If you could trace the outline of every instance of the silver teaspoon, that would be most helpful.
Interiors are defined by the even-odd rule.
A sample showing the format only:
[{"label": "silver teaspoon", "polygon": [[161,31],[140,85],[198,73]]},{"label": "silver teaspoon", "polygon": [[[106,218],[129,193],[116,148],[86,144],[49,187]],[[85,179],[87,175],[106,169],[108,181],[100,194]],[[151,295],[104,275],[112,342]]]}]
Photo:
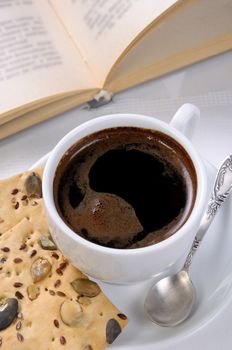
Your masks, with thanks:
[{"label": "silver teaspoon", "polygon": [[198,231],[182,268],[178,273],[165,277],[152,286],[147,295],[144,306],[147,314],[151,321],[161,326],[165,326],[167,327],[174,326],[184,321],[190,314],[196,299],[196,291],[189,275],[189,270],[193,257],[205,235],[217,212],[231,192],[232,186],[232,154],[226,158],[218,170],[211,197],[206,210],[200,224]]}]

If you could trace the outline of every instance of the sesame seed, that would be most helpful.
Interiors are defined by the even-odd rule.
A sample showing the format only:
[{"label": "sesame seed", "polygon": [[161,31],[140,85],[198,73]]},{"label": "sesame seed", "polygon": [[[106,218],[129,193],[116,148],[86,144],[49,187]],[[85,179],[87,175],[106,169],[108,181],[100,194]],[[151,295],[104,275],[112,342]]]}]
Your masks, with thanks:
[{"label": "sesame seed", "polygon": [[64,336],[61,336],[60,338],[60,342],[63,346],[64,345],[66,344],[66,340]]},{"label": "sesame seed", "polygon": [[54,284],[55,289],[56,288],[60,286],[61,284],[61,280],[58,279]]},{"label": "sesame seed", "polygon": [[25,341],[24,340],[24,338],[22,334],[18,333],[17,334],[17,339],[21,342]]},{"label": "sesame seed", "polygon": [[24,285],[20,282],[16,282],[12,285],[16,288],[19,288],[23,286]]},{"label": "sesame seed", "polygon": [[53,322],[56,328],[59,328],[59,322],[56,318]]},{"label": "sesame seed", "polygon": [[15,189],[13,189],[11,193],[12,195],[16,195],[19,191],[16,187]]},{"label": "sesame seed", "polygon": [[15,296],[20,300],[22,300],[24,298],[23,294],[18,291],[16,291]]},{"label": "sesame seed", "polygon": [[21,321],[18,321],[16,325],[16,330],[20,330],[22,326],[22,325]]},{"label": "sesame seed", "polygon": [[10,248],[8,247],[4,247],[0,249],[4,252],[9,252],[10,250]]}]

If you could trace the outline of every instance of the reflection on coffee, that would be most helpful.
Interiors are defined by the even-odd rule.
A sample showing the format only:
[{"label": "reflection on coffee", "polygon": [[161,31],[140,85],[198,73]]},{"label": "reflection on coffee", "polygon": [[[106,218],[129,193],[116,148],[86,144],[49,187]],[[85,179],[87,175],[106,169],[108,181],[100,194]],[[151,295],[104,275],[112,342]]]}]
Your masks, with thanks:
[{"label": "reflection on coffee", "polygon": [[74,145],[65,155],[58,166],[54,182],[54,194],[56,206],[59,213],[68,226],[79,235],[94,243],[113,248],[137,248],[147,246],[162,241],[176,232],[184,223],[190,215],[195,199],[197,186],[195,169],[189,157],[183,148],[175,141],[163,133],[146,129],[131,127],[119,127],[100,131],[86,137]]}]

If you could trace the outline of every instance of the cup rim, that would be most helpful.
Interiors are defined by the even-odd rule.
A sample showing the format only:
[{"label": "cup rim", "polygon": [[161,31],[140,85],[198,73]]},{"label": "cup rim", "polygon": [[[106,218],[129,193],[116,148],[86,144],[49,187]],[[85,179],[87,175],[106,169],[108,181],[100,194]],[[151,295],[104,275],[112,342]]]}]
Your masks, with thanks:
[{"label": "cup rim", "polygon": [[[169,124],[163,121],[153,117],[140,114],[126,113],[120,114],[110,114],[94,118],[81,124],[69,132],[59,141],[51,152],[45,166],[42,185],[43,187],[43,197],[45,206],[47,213],[59,228],[62,233],[76,242],[93,250],[102,253],[112,255],[134,255],[143,253],[154,250],[155,251],[172,245],[177,242],[190,231],[195,220],[200,221],[205,206],[207,189],[207,180],[205,168],[201,158],[191,143],[186,136]],[[197,177],[197,192],[193,208],[186,222],[178,229],[178,234],[174,234],[162,241],[148,246],[136,248],[113,248],[102,246],[87,240],[76,233],[63,221],[56,208],[53,193],[53,184],[55,172],[61,158],[70,147],[84,137],[100,130],[123,126],[131,126],[157,130],[162,132],[174,139],[183,147],[190,157],[193,163]],[[83,131],[85,134],[79,138],[78,137]],[[85,132],[92,129],[95,129],[91,132]],[[74,142],[69,141],[76,137]]]}]

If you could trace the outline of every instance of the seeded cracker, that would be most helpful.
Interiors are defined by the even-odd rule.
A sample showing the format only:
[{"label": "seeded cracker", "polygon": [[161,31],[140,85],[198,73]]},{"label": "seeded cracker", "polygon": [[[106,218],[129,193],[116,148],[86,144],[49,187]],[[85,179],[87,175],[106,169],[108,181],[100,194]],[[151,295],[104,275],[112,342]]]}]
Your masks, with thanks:
[{"label": "seeded cracker", "polygon": [[[41,197],[41,185],[35,181],[37,177],[41,178],[42,173],[42,169],[36,169],[33,171],[28,171],[23,173],[4,180],[0,180],[0,235],[18,223],[25,217],[31,218],[34,223],[34,227],[38,227],[42,230],[46,228],[46,221],[40,222],[40,217],[41,209],[43,212],[43,201]],[[32,193],[32,188],[34,187],[35,193]],[[26,193],[28,189],[31,193]],[[30,181],[31,186],[27,185]],[[40,191],[38,191],[38,187],[40,187]]]},{"label": "seeded cracker", "polygon": [[[18,198],[26,196],[23,184],[24,179],[30,173],[28,172],[0,182],[0,215],[4,214],[4,222],[0,226],[8,229],[5,233],[2,229],[0,243],[0,350],[57,350],[61,349],[74,350],[97,350],[102,349],[113,342],[127,322],[126,316],[119,311],[106,297],[101,291],[96,283],[88,281],[87,277],[69,263],[56,248],[51,239],[44,215],[42,199],[38,197],[30,198],[29,201],[37,201],[37,205],[21,206]],[[16,209],[11,205],[11,199],[15,196],[20,208]],[[4,202],[7,206],[8,210],[4,207]],[[18,209],[22,210],[15,214]],[[18,313],[15,312],[18,306]],[[35,172],[39,174],[40,170]]]}]

